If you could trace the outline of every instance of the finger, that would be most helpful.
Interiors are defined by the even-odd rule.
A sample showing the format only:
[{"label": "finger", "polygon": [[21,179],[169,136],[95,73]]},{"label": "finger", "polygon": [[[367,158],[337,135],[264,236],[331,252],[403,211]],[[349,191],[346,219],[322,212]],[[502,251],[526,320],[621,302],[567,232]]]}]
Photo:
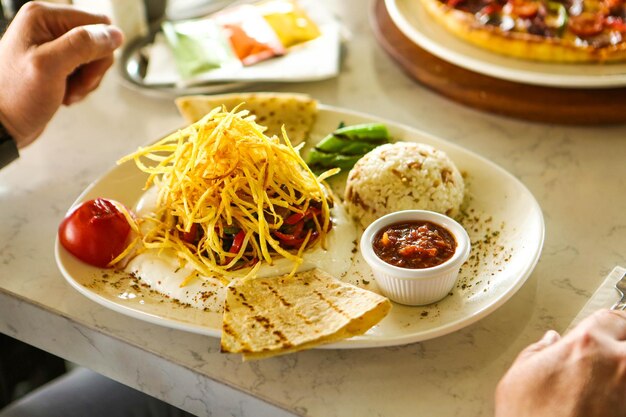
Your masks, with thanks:
[{"label": "finger", "polygon": [[55,73],[71,74],[79,66],[105,58],[111,55],[115,49],[123,43],[123,35],[121,31],[113,26],[98,24],[77,27],[72,29],[57,39],[42,45],[38,48],[37,53],[41,65],[50,72]]},{"label": "finger", "polygon": [[90,13],[74,7],[44,2],[33,1],[25,4],[14,18],[13,24],[21,26],[22,32],[30,35],[30,41],[37,44],[49,41],[57,38],[75,27],[94,24],[111,24],[110,18],[105,15]]},{"label": "finger", "polygon": [[530,356],[542,351],[548,347],[559,341],[561,337],[559,333],[554,330],[548,330],[540,340],[532,344],[527,347],[519,354],[518,359]]},{"label": "finger", "polygon": [[68,79],[66,93],[63,102],[66,105],[70,105],[81,100],[91,92],[97,88],[102,80],[106,71],[110,68],[114,61],[112,55],[79,67]]},{"label": "finger", "polygon": [[575,335],[580,332],[585,332],[590,330],[599,331],[613,338],[621,341],[626,340],[626,311],[620,311],[603,309],[595,312],[580,323],[577,327],[573,329],[571,333]]}]

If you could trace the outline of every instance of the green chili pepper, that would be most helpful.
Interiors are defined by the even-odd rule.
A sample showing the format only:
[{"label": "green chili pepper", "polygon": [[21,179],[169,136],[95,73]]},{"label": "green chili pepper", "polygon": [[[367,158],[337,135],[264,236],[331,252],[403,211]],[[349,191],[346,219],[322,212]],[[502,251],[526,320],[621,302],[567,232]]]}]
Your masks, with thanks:
[{"label": "green chili pepper", "polygon": [[346,137],[350,139],[356,139],[371,142],[371,141],[376,142],[382,140],[389,140],[389,133],[387,127],[381,123],[368,123],[366,124],[361,124],[343,127],[338,129],[333,132],[333,135]]},{"label": "green chili pepper", "polygon": [[240,232],[241,229],[239,227],[232,225],[234,226],[224,226],[223,230],[224,234],[230,235],[234,235]]},{"label": "green chili pepper", "polygon": [[566,9],[564,5],[558,2],[548,1],[547,3],[547,7],[550,14],[546,19],[546,23],[547,23],[552,27],[556,29],[559,34],[561,34],[565,28],[567,24],[568,20],[568,14]]},{"label": "green chili pepper", "polygon": [[316,149],[326,152],[333,152],[345,154],[350,154],[365,153],[372,149],[367,149],[363,151],[358,150],[358,145],[355,149],[355,143],[364,144],[373,144],[377,145],[387,143],[389,139],[389,134],[386,126],[378,123],[364,124],[344,127],[336,130],[331,134],[327,136],[317,144]]},{"label": "green chili pepper", "polygon": [[309,154],[307,164],[315,169],[339,168],[348,170],[352,168],[354,165],[363,155],[351,155],[351,156],[334,153],[328,153],[320,152],[314,149]]},{"label": "green chili pepper", "polygon": [[363,155],[382,143],[386,143],[387,141],[379,143],[372,143],[345,139],[331,135],[327,137],[316,146],[315,149],[321,152],[332,153],[336,153],[346,155]]},{"label": "green chili pepper", "polygon": [[338,167],[342,169],[351,169],[358,159],[378,146],[389,142],[389,133],[387,128],[384,124],[378,123],[368,123],[349,126],[344,126],[340,127],[320,141],[314,149],[309,154],[307,162],[313,169],[321,169]]}]

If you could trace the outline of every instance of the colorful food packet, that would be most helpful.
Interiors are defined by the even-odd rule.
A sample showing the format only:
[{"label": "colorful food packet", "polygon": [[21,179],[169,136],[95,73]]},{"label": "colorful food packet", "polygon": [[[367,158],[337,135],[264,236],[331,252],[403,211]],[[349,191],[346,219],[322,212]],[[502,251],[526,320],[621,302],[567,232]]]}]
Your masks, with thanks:
[{"label": "colorful food packet", "polygon": [[236,7],[230,8],[213,16],[213,19],[224,28],[230,41],[231,45],[237,56],[244,65],[248,66],[275,56],[284,54],[285,50],[281,42],[272,28],[255,7],[250,5],[243,5]]},{"label": "colorful food packet", "polygon": [[282,44],[286,48],[312,40],[320,36],[321,32],[315,23],[309,17],[303,9],[293,0],[267,0],[256,5],[262,15],[276,33]]},{"label": "colorful food packet", "polygon": [[183,78],[189,78],[193,76],[212,69],[229,66],[236,67],[241,67],[241,62],[237,59],[223,30],[217,23],[210,19],[200,19],[175,22],[163,21],[162,28],[168,43],[172,49],[177,68]]}]

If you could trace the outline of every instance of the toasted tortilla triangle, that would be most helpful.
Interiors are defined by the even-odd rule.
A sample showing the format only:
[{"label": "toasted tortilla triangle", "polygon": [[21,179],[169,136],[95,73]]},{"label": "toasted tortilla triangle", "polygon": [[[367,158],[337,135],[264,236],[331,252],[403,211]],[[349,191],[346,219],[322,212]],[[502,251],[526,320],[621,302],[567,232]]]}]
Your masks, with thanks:
[{"label": "toasted tortilla triangle", "polygon": [[391,308],[391,302],[385,297],[338,280],[317,268],[291,276],[281,276],[265,278],[235,280],[228,286],[225,303],[221,344],[222,352],[243,353],[244,360],[264,358],[297,351],[363,334],[386,316]]},{"label": "toasted tortilla triangle", "polygon": [[256,122],[261,125],[267,127],[265,134],[269,136],[277,136],[282,139],[282,127],[284,126],[290,140],[294,146],[307,139],[315,121],[317,113],[317,101],[305,94],[279,93],[239,93],[235,94],[229,94],[206,96],[199,95],[178,97],[175,101],[180,113],[188,123],[193,123],[199,120],[215,107],[225,105],[227,112],[243,102],[241,109],[249,110],[251,114],[256,116]]}]

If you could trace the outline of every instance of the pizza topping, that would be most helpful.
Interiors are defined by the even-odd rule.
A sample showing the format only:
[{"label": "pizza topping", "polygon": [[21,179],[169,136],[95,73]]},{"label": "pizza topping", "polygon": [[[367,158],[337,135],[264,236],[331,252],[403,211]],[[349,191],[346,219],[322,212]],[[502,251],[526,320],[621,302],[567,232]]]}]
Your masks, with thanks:
[{"label": "pizza topping", "polygon": [[514,19],[509,16],[503,15],[502,15],[500,19],[501,20],[499,26],[500,30],[505,31],[510,31],[516,28],[516,23]]},{"label": "pizza topping", "polygon": [[[537,48],[537,56],[530,59],[557,62],[591,62],[614,61],[626,58],[626,45],[626,0],[437,0],[449,7],[473,15],[472,30],[488,26],[489,36],[498,36],[498,32],[507,32],[514,36],[512,42],[544,42],[549,45],[545,49]],[[485,47],[507,55],[525,58],[528,51],[534,51],[534,45],[529,44],[529,48],[514,48],[509,52],[497,45]],[[562,58],[553,58],[548,51],[553,48],[563,52]],[[430,8],[431,0],[422,0],[428,5],[427,9],[433,13],[441,13]],[[472,43],[483,44],[482,40],[474,39]],[[472,34],[462,34],[461,37],[471,38]],[[559,49],[562,44],[573,48]],[[458,30],[450,27],[453,32]]]},{"label": "pizza topping", "polygon": [[480,14],[488,16],[492,16],[501,11],[502,10],[502,6],[500,4],[496,3],[491,3],[482,8],[479,14]]},{"label": "pizza topping", "polygon": [[494,2],[491,0],[449,0],[449,6],[469,13],[476,14],[480,13],[484,9],[486,5]]},{"label": "pizza topping", "polygon": [[583,0],[574,0],[567,8],[569,16],[575,16],[579,15],[583,12],[584,6]]},{"label": "pizza topping", "polygon": [[502,22],[501,17],[501,13],[503,6],[494,2],[492,2],[487,4],[481,9],[476,13],[476,17],[483,25],[487,25],[500,26]]},{"label": "pizza topping", "polygon": [[613,11],[617,11],[622,8],[624,4],[624,0],[604,0],[603,2],[606,7],[610,10]]},{"label": "pizza topping", "polygon": [[457,8],[463,1],[464,0],[448,0],[447,3],[447,5],[453,8]]},{"label": "pizza topping", "polygon": [[569,29],[576,35],[582,38],[588,38],[600,34],[603,30],[603,17],[589,12],[584,12],[578,16],[571,16],[569,20]]},{"label": "pizza topping", "polygon": [[618,32],[625,33],[626,33],[626,23],[623,18],[619,17],[609,16],[610,17],[606,17],[604,22],[605,26],[609,28]]},{"label": "pizza topping", "polygon": [[614,45],[622,41],[622,36],[620,32],[604,32],[600,34],[591,38],[587,42],[592,46],[598,48]]},{"label": "pizza topping", "polygon": [[510,9],[511,13],[521,18],[528,19],[535,17],[539,13],[540,3],[535,1],[517,0],[509,0],[507,5]]},{"label": "pizza topping", "polygon": [[547,4],[548,14],[545,20],[547,25],[557,30],[558,34],[561,34],[566,27],[568,20],[568,14],[566,9],[564,5],[556,2],[548,1]]}]

